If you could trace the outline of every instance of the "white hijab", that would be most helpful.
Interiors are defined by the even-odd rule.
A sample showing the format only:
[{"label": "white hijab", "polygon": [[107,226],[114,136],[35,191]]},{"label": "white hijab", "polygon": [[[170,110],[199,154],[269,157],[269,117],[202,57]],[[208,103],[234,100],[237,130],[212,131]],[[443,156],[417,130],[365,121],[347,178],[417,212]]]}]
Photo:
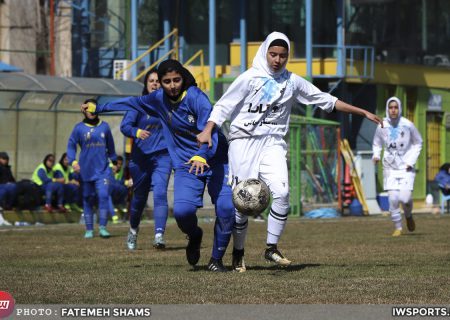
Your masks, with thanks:
[{"label": "white hijab", "polygon": [[287,43],[288,47],[288,55],[290,50],[290,44],[289,40],[285,34],[278,32],[273,32],[269,34],[265,40],[260,46],[253,60],[252,66],[258,75],[264,77],[272,77],[277,78],[283,74],[286,70],[285,65],[280,71],[274,72],[269,66],[267,62],[267,54],[270,44],[275,40],[279,39],[283,40]]},{"label": "white hijab", "polygon": [[[398,98],[394,96],[389,98],[388,98],[386,102],[386,117],[385,119],[394,126],[396,126],[399,122],[402,115],[402,104],[399,98]],[[399,113],[397,118],[393,119],[390,118],[388,109],[390,102],[391,102],[393,101],[397,102],[399,110]]]}]

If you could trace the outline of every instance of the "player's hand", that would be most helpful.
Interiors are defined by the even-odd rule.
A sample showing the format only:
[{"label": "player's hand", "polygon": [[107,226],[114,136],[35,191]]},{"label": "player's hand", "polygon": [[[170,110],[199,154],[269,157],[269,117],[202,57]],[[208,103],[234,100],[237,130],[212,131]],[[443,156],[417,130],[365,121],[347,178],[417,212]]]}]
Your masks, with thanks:
[{"label": "player's hand", "polygon": [[133,181],[131,177],[130,179],[126,180],[125,181],[125,186],[129,188],[131,188],[133,185]]},{"label": "player's hand", "polygon": [[139,137],[137,138],[144,140],[148,138],[151,134],[149,131],[145,130],[142,130],[142,128],[139,132]]},{"label": "player's hand", "polygon": [[207,143],[209,148],[213,147],[212,146],[212,142],[211,133],[209,132],[202,131],[201,133],[197,135],[197,142],[199,147],[201,147],[202,144],[206,144]]},{"label": "player's hand", "polygon": [[374,114],[369,112],[366,113],[366,118],[378,124],[383,128],[383,122],[381,118]]},{"label": "player's hand", "polygon": [[118,166],[114,165],[111,167],[111,170],[114,172],[112,173],[117,173],[118,168],[116,167]]},{"label": "player's hand", "polygon": [[195,169],[195,175],[198,175],[198,173],[203,174],[205,170],[209,168],[209,165],[200,161],[194,160],[190,160],[185,164],[191,164],[191,166],[189,170],[189,173],[193,172]]},{"label": "player's hand", "polygon": [[376,157],[375,156],[372,160],[375,165],[378,164],[378,163],[380,159]]}]

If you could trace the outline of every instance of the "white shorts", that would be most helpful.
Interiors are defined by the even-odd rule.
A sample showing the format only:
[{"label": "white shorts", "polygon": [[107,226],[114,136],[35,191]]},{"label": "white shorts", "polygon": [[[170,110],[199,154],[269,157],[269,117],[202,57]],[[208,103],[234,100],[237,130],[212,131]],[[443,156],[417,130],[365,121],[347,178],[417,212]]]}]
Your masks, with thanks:
[{"label": "white shorts", "polygon": [[405,170],[390,170],[384,172],[384,190],[388,191],[391,190],[408,190],[412,191],[414,186],[415,175],[415,171],[408,172]]},{"label": "white shorts", "polygon": [[270,188],[273,183],[278,182],[288,187],[288,173],[286,156],[287,152],[287,145],[282,136],[272,135],[260,136],[249,138],[243,138],[232,140],[229,146],[229,170],[230,184],[234,187],[238,181],[250,178],[258,178],[264,181]]}]

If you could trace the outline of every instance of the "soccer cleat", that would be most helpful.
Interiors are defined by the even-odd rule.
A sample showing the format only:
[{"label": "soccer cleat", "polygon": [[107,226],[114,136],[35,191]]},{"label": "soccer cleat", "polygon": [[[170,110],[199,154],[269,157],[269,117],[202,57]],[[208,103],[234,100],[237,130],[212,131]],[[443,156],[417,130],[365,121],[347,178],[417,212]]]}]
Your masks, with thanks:
[{"label": "soccer cleat", "polygon": [[84,237],[86,239],[92,239],[94,236],[93,230],[86,230]]},{"label": "soccer cleat", "polygon": [[402,230],[400,229],[395,229],[395,230],[392,235],[392,237],[398,237],[402,235]]},{"label": "soccer cleat", "polygon": [[203,233],[202,229],[198,226],[199,232],[200,233],[196,236],[188,236],[189,242],[188,240],[188,244],[186,248],[186,256],[187,260],[190,265],[195,266],[198,262],[200,258],[200,250]]},{"label": "soccer cleat", "polygon": [[269,246],[265,251],[264,258],[268,261],[276,263],[277,265],[285,267],[290,265],[291,261],[285,258],[277,248],[276,246]]},{"label": "soccer cleat", "polygon": [[100,227],[99,228],[99,234],[101,238],[108,238],[112,235],[106,230],[106,227],[102,226]]},{"label": "soccer cleat", "polygon": [[415,222],[412,216],[406,218],[407,227],[408,231],[412,232],[415,231]]},{"label": "soccer cleat", "polygon": [[165,249],[166,244],[165,243],[164,237],[162,233],[157,233],[153,242],[153,247],[157,249]]},{"label": "soccer cleat", "polygon": [[218,272],[228,272],[228,271],[224,266],[222,260],[223,259],[215,259],[211,257],[207,267],[209,271]]},{"label": "soccer cleat", "polygon": [[241,273],[246,272],[246,268],[244,258],[244,249],[240,250],[233,248],[232,257],[232,269],[237,272]]},{"label": "soccer cleat", "polygon": [[138,228],[137,230],[134,234],[131,230],[129,230],[127,240],[127,246],[129,250],[136,250],[137,246],[137,242]]},{"label": "soccer cleat", "polygon": [[49,213],[53,213],[53,209],[54,210],[52,206],[49,204],[45,204],[44,209],[45,211]]}]

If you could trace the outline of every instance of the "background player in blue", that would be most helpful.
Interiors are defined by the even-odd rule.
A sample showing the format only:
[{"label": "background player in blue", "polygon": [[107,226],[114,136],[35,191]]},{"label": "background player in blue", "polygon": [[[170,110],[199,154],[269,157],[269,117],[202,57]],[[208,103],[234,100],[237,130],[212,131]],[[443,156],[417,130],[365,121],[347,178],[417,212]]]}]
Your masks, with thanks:
[{"label": "background player in blue", "polygon": [[[89,112],[84,112],[85,118],[82,122],[78,123],[73,130],[68,142],[67,154],[69,161],[75,171],[80,171],[82,184],[84,215],[86,228],[85,239],[93,238],[93,204],[96,193],[98,197],[99,219],[99,233],[101,237],[107,238],[111,235],[106,229],[108,214],[109,180],[112,173],[109,164],[108,157],[113,163],[116,163],[117,156],[116,156],[113,138],[109,126],[106,122],[102,122],[97,116]],[[79,162],[76,161],[77,145],[81,147]],[[95,99],[89,99],[84,102],[96,103]]]},{"label": "background player in blue", "polygon": [[196,139],[196,135],[203,130],[212,108],[207,96],[198,88],[192,75],[176,60],[166,60],[159,65],[158,74],[162,89],[141,97],[132,97],[101,105],[86,104],[82,105],[82,110],[97,112],[128,110],[134,109],[159,117],[161,121],[163,133],[174,168],[174,216],[180,229],[188,235],[189,240],[186,250],[186,256],[189,264],[196,265],[200,257],[200,249],[203,232],[197,223],[196,210],[203,205],[202,200],[204,189],[207,184],[212,201],[215,205],[216,217],[212,255],[207,268],[212,271],[227,271],[222,262],[222,258],[229,242],[234,220],[234,207],[232,203],[232,192],[227,183],[228,167],[228,146],[225,138],[219,130],[213,130],[211,149],[206,145],[202,145],[199,149]]},{"label": "background player in blue", "polygon": [[[130,215],[130,228],[127,239],[127,247],[131,250],[135,250],[137,245],[137,237],[141,218],[148,196],[151,187],[153,191],[154,211],[153,209],[154,223],[154,239],[153,246],[158,249],[165,248],[164,234],[168,215],[167,187],[172,169],[171,160],[162,133],[162,127],[159,118],[133,110],[127,112],[122,121],[121,126],[121,131],[124,135],[133,139],[133,143],[131,151],[131,160],[129,164],[129,169],[133,183],[133,198],[131,202]],[[146,95],[160,88],[157,71],[156,69],[152,69],[146,75],[144,83],[145,85],[142,94]]]}]

